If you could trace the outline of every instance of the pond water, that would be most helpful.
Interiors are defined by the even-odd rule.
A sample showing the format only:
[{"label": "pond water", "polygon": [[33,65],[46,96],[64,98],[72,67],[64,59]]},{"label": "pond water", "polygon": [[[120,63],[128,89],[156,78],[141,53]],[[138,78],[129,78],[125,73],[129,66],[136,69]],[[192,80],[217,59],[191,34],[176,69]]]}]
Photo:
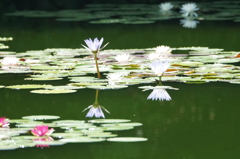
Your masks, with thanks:
[{"label": "pond water", "polygon": [[[105,107],[111,114],[104,112],[106,119],[128,119],[134,122],[142,123],[142,126],[137,126],[130,130],[114,131],[119,137],[141,137],[149,139],[143,142],[111,142],[107,141],[92,143],[68,143],[60,146],[19,148],[15,150],[1,151],[1,155],[4,159],[33,157],[37,158],[74,158],[109,159],[136,158],[140,159],[147,158],[155,158],[168,159],[172,158],[187,159],[196,159],[209,158],[213,159],[238,158],[240,154],[240,146],[239,137],[240,129],[239,125],[240,119],[239,113],[238,98],[239,85],[222,81],[210,82],[199,84],[191,84],[180,82],[162,81],[164,85],[171,86],[180,90],[166,90],[173,100],[169,101],[158,101],[147,100],[151,90],[144,92],[137,87],[149,85],[156,86],[152,83],[131,85],[127,88],[112,90],[99,90],[98,103]],[[221,48],[227,51],[240,51],[239,39],[240,35],[239,24],[231,20],[201,21],[196,28],[192,29],[182,27],[177,19],[160,21],[150,24],[91,24],[85,21],[55,21],[55,18],[34,18],[14,16],[1,16],[1,37],[13,37],[13,41],[2,42],[10,48],[6,50],[20,53],[32,50],[43,50],[49,48],[69,48],[74,49],[81,48],[86,38],[104,37],[104,42],[110,42],[106,49],[137,49],[152,48],[161,45],[165,45],[174,48],[194,46],[198,47]],[[2,88],[0,92],[2,104],[0,116],[4,116],[10,119],[20,119],[24,116],[37,115],[59,115],[61,120],[92,120],[86,117],[86,112],[81,112],[95,101],[95,89],[79,89],[75,93],[63,94],[36,94],[24,89],[19,90]],[[18,74],[10,73],[1,75],[1,85],[7,86],[25,84],[40,84],[65,85],[70,82],[68,78],[54,81],[33,81],[25,80],[31,73]],[[181,52],[186,54],[190,51],[186,50]],[[240,63],[234,63],[236,67]],[[94,73],[89,75],[96,77]]]}]

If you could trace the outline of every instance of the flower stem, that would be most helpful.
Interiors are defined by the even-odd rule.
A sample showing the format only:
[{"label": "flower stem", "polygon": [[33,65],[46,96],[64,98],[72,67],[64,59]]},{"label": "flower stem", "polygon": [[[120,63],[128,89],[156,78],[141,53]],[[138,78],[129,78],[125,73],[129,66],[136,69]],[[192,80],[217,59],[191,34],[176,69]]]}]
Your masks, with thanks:
[{"label": "flower stem", "polygon": [[162,86],[162,81],[161,80],[162,76],[159,76],[159,81],[158,86]]},{"label": "flower stem", "polygon": [[98,53],[94,53],[94,58],[97,71],[98,78],[102,78],[101,77],[98,65],[98,62],[97,59],[98,61],[97,54]]},{"label": "flower stem", "polygon": [[98,101],[99,89],[96,89],[95,100],[94,104],[98,104]]}]

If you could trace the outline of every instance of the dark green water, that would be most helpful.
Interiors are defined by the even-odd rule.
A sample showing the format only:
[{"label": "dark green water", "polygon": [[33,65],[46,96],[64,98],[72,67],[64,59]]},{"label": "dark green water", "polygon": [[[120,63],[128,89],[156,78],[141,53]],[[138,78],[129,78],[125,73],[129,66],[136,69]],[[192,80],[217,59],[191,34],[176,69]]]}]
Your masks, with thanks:
[{"label": "dark green water", "polygon": [[[137,87],[141,85],[131,86],[127,89],[113,90],[106,90],[100,91],[99,98],[99,103],[107,108],[112,114],[105,113],[106,118],[112,118],[129,119],[135,122],[140,122],[144,125],[140,127],[136,127],[132,130],[122,131],[116,132],[120,136],[127,136],[144,137],[148,138],[148,142],[124,143],[114,143],[108,142],[81,144],[68,144],[61,146],[52,146],[48,148],[31,148],[19,149],[11,151],[0,151],[1,158],[8,159],[23,158],[50,159],[80,158],[103,159],[130,159],[134,158],[143,159],[151,159],[155,158],[168,159],[212,159],[239,158],[240,152],[239,135],[240,109],[238,100],[239,96],[238,90],[240,86],[222,82],[215,82],[203,84],[165,83],[163,84],[179,88],[179,90],[167,90],[173,101],[154,101],[146,100],[151,91],[142,92]],[[236,51],[240,50],[239,39],[240,35],[239,24],[227,21],[221,22],[201,22],[196,29],[189,29],[183,28],[179,25],[179,21],[170,21],[158,22],[154,24],[142,25],[90,25],[86,23],[72,22],[56,22],[51,19],[47,19],[10,18],[2,17],[1,24],[1,36],[14,37],[14,41],[5,43],[10,46],[10,51],[14,51],[21,52],[29,50],[40,50],[48,48],[78,48],[85,38],[102,37],[110,43],[107,49],[117,49],[140,48],[154,47],[160,45],[167,45],[173,47],[198,46],[207,46],[211,48],[222,48],[226,50]],[[94,102],[95,90],[87,89],[78,90],[76,93],[70,94],[48,95],[32,94],[27,90],[20,90],[0,89],[1,103],[1,108],[0,115],[13,119],[20,119],[22,116],[43,114],[50,115],[58,115],[62,119],[89,120],[85,117],[86,113],[81,111]],[[57,81],[48,82],[24,81],[27,75],[13,74],[5,74],[0,77],[1,85],[28,84],[46,84],[61,85],[69,83],[68,79]]]}]

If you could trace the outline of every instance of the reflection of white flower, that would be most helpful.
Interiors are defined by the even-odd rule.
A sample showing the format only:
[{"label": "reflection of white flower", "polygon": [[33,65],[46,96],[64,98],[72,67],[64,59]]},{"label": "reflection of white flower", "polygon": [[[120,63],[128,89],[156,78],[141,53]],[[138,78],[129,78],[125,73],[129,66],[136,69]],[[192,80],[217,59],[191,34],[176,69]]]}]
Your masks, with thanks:
[{"label": "reflection of white flower", "polygon": [[127,62],[133,59],[129,54],[121,54],[119,55],[118,55],[114,58],[120,63],[122,63]]},{"label": "reflection of white flower", "polygon": [[14,56],[8,56],[10,57],[5,57],[0,61],[3,66],[14,66],[18,64],[19,60],[19,59]]},{"label": "reflection of white flower", "polygon": [[199,21],[194,20],[190,18],[184,18],[186,19],[182,19],[181,18],[180,23],[182,26],[182,27],[189,28],[193,29],[197,27],[197,23],[199,23]]},{"label": "reflection of white flower", "polygon": [[198,6],[194,3],[186,3],[185,5],[184,3],[180,9],[182,10],[180,12],[183,14],[181,15],[185,17],[190,16],[196,16],[197,18],[198,14],[194,12],[200,9],[196,7]]},{"label": "reflection of white flower", "polygon": [[87,117],[91,117],[95,116],[96,118],[100,118],[101,117],[105,118],[104,114],[102,110],[103,109],[108,113],[109,113],[104,107],[99,105],[100,104],[94,103],[96,104],[91,105],[82,111],[88,110],[86,109],[89,109],[89,111],[86,116]]},{"label": "reflection of white flower", "polygon": [[147,99],[156,100],[165,101],[163,100],[170,101],[171,99],[171,98],[168,93],[165,89],[153,89],[152,93],[149,95]]},{"label": "reflection of white flower", "polygon": [[167,2],[166,3],[162,3],[159,5],[160,11],[165,12],[166,12],[170,11],[173,7],[173,5],[171,3]]},{"label": "reflection of white flower", "polygon": [[157,76],[162,76],[163,73],[167,70],[170,65],[170,63],[168,59],[161,59],[163,60],[153,61],[150,63],[149,64],[150,67],[154,72]]}]

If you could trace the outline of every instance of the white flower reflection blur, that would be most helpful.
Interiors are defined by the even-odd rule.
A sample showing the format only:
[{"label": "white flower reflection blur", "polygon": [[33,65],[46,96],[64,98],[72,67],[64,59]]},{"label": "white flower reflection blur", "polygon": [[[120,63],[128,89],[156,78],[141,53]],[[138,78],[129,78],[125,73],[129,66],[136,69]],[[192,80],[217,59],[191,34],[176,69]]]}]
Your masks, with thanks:
[{"label": "white flower reflection blur", "polygon": [[191,18],[184,18],[186,19],[182,19],[181,18],[180,23],[182,26],[182,27],[189,28],[193,29],[197,27],[197,24],[200,22]]},{"label": "white flower reflection blur", "polygon": [[161,89],[157,88],[158,89],[153,89],[152,93],[149,95],[147,99],[150,100],[151,99],[152,100],[169,101],[171,100],[171,98],[168,93],[165,89]]},{"label": "white flower reflection blur", "polygon": [[110,114],[110,113],[107,109],[100,105],[99,106],[98,99],[99,91],[97,88],[95,96],[95,102],[91,105],[84,109],[83,112],[88,109],[89,109],[88,113],[87,113],[86,117],[93,117],[95,116],[97,118],[105,118],[105,116],[102,110],[102,109],[106,111],[106,112]]},{"label": "white flower reflection blur", "polygon": [[101,106],[97,103],[95,103],[89,106],[85,109],[83,111],[87,110],[88,108],[89,110],[89,111],[86,116],[87,117],[91,117],[95,116],[97,118],[101,118],[99,117],[105,118],[105,116],[102,110],[102,109],[106,111],[108,113],[110,113],[107,109],[102,106]]}]

